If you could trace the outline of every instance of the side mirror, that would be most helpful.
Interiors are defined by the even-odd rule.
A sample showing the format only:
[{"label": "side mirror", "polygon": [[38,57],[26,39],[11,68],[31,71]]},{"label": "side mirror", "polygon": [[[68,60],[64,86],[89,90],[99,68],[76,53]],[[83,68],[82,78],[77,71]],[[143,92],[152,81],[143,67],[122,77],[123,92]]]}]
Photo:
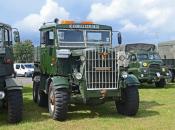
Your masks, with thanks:
[{"label": "side mirror", "polygon": [[122,44],[122,37],[120,32],[119,31],[117,38],[118,36],[118,44]]},{"label": "side mirror", "polygon": [[14,36],[14,41],[16,42],[20,42],[20,38],[19,31],[15,31],[13,32]]}]

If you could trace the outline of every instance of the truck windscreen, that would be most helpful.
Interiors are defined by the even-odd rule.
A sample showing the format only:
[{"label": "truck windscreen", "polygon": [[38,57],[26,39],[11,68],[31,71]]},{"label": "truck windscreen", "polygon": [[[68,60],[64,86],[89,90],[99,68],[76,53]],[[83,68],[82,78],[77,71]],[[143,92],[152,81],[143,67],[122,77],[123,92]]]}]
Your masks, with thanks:
[{"label": "truck windscreen", "polygon": [[60,46],[69,47],[77,47],[75,46],[80,47],[85,47],[85,43],[87,43],[87,46],[95,46],[99,44],[101,44],[110,45],[111,41],[111,32],[109,31],[97,30],[99,31],[93,30],[84,30],[70,29],[72,30],[64,29],[60,30],[62,29],[58,30],[58,39]]},{"label": "truck windscreen", "polygon": [[160,54],[154,53],[153,54],[149,54],[149,59],[152,60],[161,60],[160,56],[158,55]]},{"label": "truck windscreen", "polygon": [[137,56],[138,60],[142,61],[143,60],[161,60],[160,56],[158,56],[160,55],[156,53],[152,53],[150,54],[137,54]]},{"label": "truck windscreen", "polygon": [[83,31],[79,30],[59,30],[58,33],[58,38],[60,42],[75,42],[73,43],[80,42],[84,42],[84,40]]},{"label": "truck windscreen", "polygon": [[108,31],[87,31],[86,35],[87,33],[87,43],[96,43],[99,44],[97,43],[109,44],[110,42],[110,32]]}]

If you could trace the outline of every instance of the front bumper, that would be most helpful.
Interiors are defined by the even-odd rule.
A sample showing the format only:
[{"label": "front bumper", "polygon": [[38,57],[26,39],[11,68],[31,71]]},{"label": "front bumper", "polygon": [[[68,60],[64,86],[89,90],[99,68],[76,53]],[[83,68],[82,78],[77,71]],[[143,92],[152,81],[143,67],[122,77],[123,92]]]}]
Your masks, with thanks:
[{"label": "front bumper", "polygon": [[156,73],[150,72],[152,73],[140,73],[139,77],[138,78],[140,82],[147,82],[151,83],[156,82],[161,80],[159,79],[170,79],[170,76],[168,72],[166,73],[154,72]]}]

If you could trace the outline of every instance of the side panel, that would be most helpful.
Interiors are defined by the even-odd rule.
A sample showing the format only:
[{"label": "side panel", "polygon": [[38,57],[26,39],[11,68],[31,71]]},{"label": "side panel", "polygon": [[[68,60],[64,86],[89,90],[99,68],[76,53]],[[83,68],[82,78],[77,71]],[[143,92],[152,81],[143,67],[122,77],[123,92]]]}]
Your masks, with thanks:
[{"label": "side panel", "polygon": [[51,78],[54,86],[55,86],[55,89],[59,89],[64,88],[68,89],[69,87],[68,77],[67,77],[55,76],[57,77],[53,77]]},{"label": "side panel", "polygon": [[56,66],[56,61],[57,63],[56,56],[56,49],[51,47],[44,47],[46,48],[41,48],[41,57],[40,55],[41,59],[40,61],[41,63],[41,71],[46,74],[48,74],[55,75],[57,71]]}]

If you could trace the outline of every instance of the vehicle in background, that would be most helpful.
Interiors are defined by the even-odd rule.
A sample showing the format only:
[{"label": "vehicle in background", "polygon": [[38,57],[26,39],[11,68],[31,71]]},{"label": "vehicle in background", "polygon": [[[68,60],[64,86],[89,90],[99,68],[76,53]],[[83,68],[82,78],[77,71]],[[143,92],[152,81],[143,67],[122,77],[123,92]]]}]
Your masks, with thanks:
[{"label": "vehicle in background", "polygon": [[[44,23],[40,29],[41,39],[40,43],[40,47],[34,49],[38,52],[35,53],[37,61],[35,63],[33,78],[33,100],[40,106],[47,106],[48,104],[50,115],[53,119],[61,121],[67,119],[68,104],[73,103],[78,104],[82,103],[92,105],[96,105],[104,103],[106,101],[114,101],[116,105],[116,110],[121,114],[131,116],[135,115],[137,113],[139,106],[139,96],[138,87],[140,84],[138,80],[135,76],[124,71],[120,69],[120,53],[116,49],[112,47],[112,28],[111,26],[95,24],[91,22],[85,22],[77,23],[73,21],[62,21],[59,25],[58,20],[55,20],[55,23]],[[118,41],[121,45],[121,35],[118,31]]]},{"label": "vehicle in background", "polygon": [[[12,123],[16,123],[21,121],[22,120],[23,106],[22,86],[19,80],[13,77],[14,71],[13,65],[14,61],[13,57],[12,36],[12,28],[10,25],[2,23],[0,23],[0,109],[4,108],[7,109],[8,115],[8,122]],[[19,42],[20,44],[20,38],[18,30],[14,28],[16,30],[13,32],[14,40],[15,42]]]},{"label": "vehicle in background", "polygon": [[155,86],[158,87],[164,87],[166,84],[166,79],[170,79],[170,75],[168,69],[163,63],[163,62],[160,57],[158,51],[157,53],[156,47],[154,44],[140,43],[133,43],[135,44],[130,44],[124,45],[123,49],[127,58],[125,61],[126,63],[125,68],[126,66],[127,71],[129,74],[133,74],[138,78],[141,83],[155,83]]},{"label": "vehicle in background", "polygon": [[171,81],[174,82],[175,74],[175,41],[169,41],[165,42],[162,42],[158,44],[158,48],[160,56],[166,66],[167,66],[171,73]]},{"label": "vehicle in background", "polygon": [[32,63],[15,63],[14,65],[14,69],[16,76],[23,76],[28,77],[32,77],[34,70],[34,64]]}]

